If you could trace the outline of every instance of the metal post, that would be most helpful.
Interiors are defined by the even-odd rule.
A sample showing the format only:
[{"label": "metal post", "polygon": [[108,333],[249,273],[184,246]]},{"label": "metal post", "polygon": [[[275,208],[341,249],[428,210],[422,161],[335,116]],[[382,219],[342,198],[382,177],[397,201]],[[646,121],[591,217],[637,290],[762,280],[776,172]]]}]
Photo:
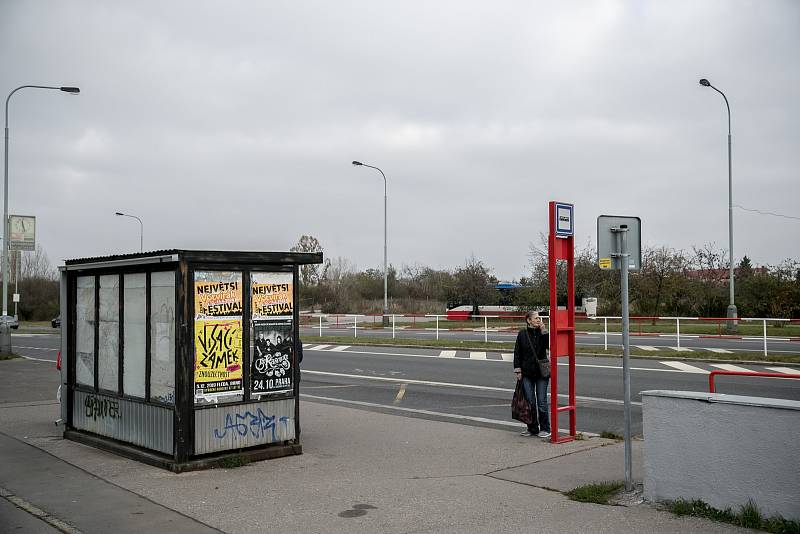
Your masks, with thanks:
[{"label": "metal post", "polygon": [[[8,314],[7,308],[8,298],[8,268],[9,232],[8,223],[9,219],[8,212],[8,172],[9,150],[9,137],[8,116],[9,102],[12,95],[19,90],[25,88],[33,88],[57,90],[69,93],[77,94],[81,91],[76,87],[61,87],[30,85],[23,85],[12,90],[9,94],[5,102],[4,159],[4,199],[2,252],[0,261],[2,262],[2,276],[3,292],[2,311],[4,316]],[[0,328],[0,353],[11,353],[11,337],[10,330],[4,322]]]},{"label": "metal post", "polygon": [[357,161],[352,161],[352,164],[356,166],[362,166],[378,170],[382,175],[384,182],[384,300],[383,321],[382,323],[384,327],[388,326],[388,316],[389,312],[388,305],[388,255],[387,251],[388,247],[387,243],[388,227],[388,217],[387,182],[385,174],[380,168]]},{"label": "metal post", "polygon": [[392,314],[392,338],[395,339],[395,314]]},{"label": "metal post", "polygon": [[436,320],[436,340],[439,340],[439,316],[437,315],[435,316]]},{"label": "metal post", "polygon": [[734,279],[733,216],[732,189],[732,156],[731,115],[730,106],[726,94],[714,86],[706,79],[702,79],[698,82],[703,86],[710,87],[723,96],[726,105],[728,122],[728,157],[729,191],[729,305],[727,309],[727,319],[733,319],[726,322],[726,330],[731,333],[736,331],[736,326],[737,310],[734,299],[734,290],[735,284]]},{"label": "metal post", "polygon": [[[387,247],[387,228],[388,224],[387,222],[388,212],[387,203],[386,180],[384,175],[385,194],[384,195],[384,312],[384,320],[389,311],[388,304],[388,265],[387,260],[388,256]],[[383,175],[382,170],[381,173]]]},{"label": "metal post", "polygon": [[607,317],[604,317],[604,350],[608,351],[608,346],[607,342],[608,338],[607,323]]},{"label": "metal post", "polygon": [[764,354],[765,358],[768,355],[767,350],[767,323],[766,319],[763,319],[763,329],[764,349]]},{"label": "metal post", "polygon": [[[15,289],[14,294],[18,296],[18,282],[20,274],[20,267],[22,251],[18,250],[16,255],[15,262]],[[14,316],[18,319],[18,303],[15,299],[14,304]]]},{"label": "metal post", "polygon": [[617,236],[618,252],[617,256],[621,264],[622,333],[623,341],[623,377],[624,399],[624,445],[625,467],[625,491],[633,491],[632,472],[631,428],[630,368],[629,331],[629,316],[628,261],[627,241],[626,237],[627,227],[613,228],[611,232],[615,232]]},{"label": "metal post", "polygon": [[680,318],[676,318],[676,322],[677,340],[677,348],[680,353]]},{"label": "metal post", "polygon": [[485,328],[484,332],[485,334],[484,339],[485,343],[488,343],[488,316],[484,316],[485,322]]},{"label": "metal post", "polygon": [[322,337],[322,315],[320,315],[319,318],[319,337]]},{"label": "metal post", "polygon": [[354,338],[357,338],[357,316],[353,316],[354,318]]}]

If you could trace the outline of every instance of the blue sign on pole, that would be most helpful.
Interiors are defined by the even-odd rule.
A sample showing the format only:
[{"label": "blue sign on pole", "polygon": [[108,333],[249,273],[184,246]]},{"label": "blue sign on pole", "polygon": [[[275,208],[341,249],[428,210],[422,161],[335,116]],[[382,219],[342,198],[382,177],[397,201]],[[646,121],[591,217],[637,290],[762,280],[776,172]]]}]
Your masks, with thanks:
[{"label": "blue sign on pole", "polygon": [[555,233],[556,237],[568,237],[574,235],[574,206],[571,204],[555,202]]}]

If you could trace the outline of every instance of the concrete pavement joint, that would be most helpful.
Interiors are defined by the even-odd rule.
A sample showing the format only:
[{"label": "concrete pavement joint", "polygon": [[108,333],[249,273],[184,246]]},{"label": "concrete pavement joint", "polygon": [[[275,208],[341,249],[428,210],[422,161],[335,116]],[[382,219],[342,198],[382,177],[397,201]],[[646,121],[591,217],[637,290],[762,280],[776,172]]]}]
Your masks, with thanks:
[{"label": "concrete pavement joint", "polygon": [[561,458],[575,454],[582,453],[591,450],[613,445],[617,442],[610,442],[608,443],[601,443],[594,446],[578,450],[569,451],[547,458],[536,460],[513,466],[506,467],[494,470],[481,474],[485,476],[491,476],[496,473],[533,465]]},{"label": "concrete pavement joint", "polygon": [[74,527],[52,515],[10,492],[4,488],[0,487],[0,497],[4,498],[18,508],[49,524],[49,525],[66,534],[82,534],[82,532]]}]

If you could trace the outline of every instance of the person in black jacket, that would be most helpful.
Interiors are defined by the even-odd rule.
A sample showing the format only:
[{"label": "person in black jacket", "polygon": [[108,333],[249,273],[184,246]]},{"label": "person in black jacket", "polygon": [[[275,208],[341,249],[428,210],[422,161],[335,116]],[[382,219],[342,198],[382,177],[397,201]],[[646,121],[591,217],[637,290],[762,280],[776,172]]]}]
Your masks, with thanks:
[{"label": "person in black jacket", "polygon": [[515,345],[514,354],[514,373],[517,380],[522,380],[526,398],[531,406],[532,420],[525,432],[521,433],[522,436],[538,436],[546,439],[551,436],[547,395],[549,383],[549,377],[543,378],[538,364],[538,360],[547,358],[549,350],[549,335],[538,313],[530,311],[525,316],[527,326],[518,333]]}]

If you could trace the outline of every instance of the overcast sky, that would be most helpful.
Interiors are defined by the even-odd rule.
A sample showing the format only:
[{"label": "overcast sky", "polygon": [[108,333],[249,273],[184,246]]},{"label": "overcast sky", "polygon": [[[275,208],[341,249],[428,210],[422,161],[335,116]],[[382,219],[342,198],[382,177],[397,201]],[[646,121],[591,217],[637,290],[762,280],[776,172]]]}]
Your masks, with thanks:
[{"label": "overcast sky", "polygon": [[[697,83],[703,76],[727,94],[732,108],[734,205],[800,218],[800,1],[577,2],[365,1],[119,2],[3,0],[0,4],[0,95],[24,84],[81,86],[80,96],[29,88],[15,93],[10,102],[9,212],[37,216],[39,242],[55,265],[64,259],[139,251],[139,225],[134,219],[113,216],[117,210],[143,218],[145,250],[172,248],[286,251],[303,233],[318,237],[328,257],[346,257],[360,269],[383,267],[383,181],[378,171],[349,164],[354,159],[380,167],[388,178],[388,262],[453,269],[474,253],[503,280],[527,275],[529,246],[546,230],[548,200],[574,202],[577,245],[595,244],[598,214],[641,216],[644,244],[684,249],[709,243],[728,247],[727,114],[721,95]],[[800,220],[734,209],[735,258],[747,254],[756,264],[775,264],[786,258],[800,259]]]}]

